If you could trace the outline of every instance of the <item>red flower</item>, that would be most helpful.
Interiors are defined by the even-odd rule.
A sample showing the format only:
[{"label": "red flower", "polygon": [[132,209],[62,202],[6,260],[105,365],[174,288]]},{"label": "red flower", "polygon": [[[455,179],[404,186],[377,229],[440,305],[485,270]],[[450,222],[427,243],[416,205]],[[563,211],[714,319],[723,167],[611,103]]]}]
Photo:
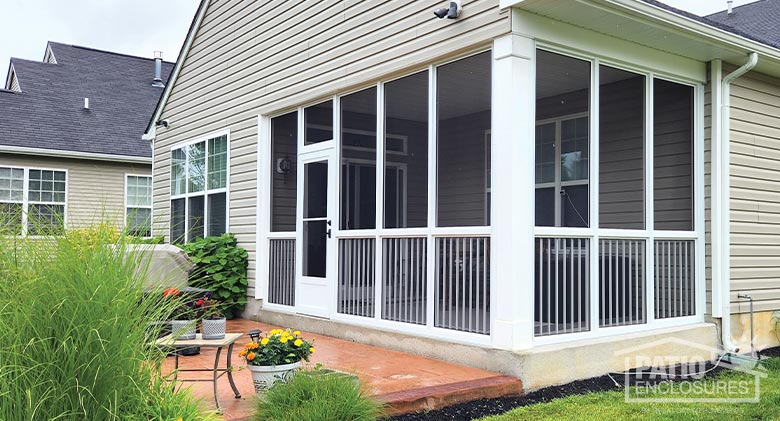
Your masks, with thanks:
[{"label": "red flower", "polygon": [[198,306],[202,306],[204,304],[204,300],[203,299],[199,299],[201,300],[196,301],[196,305]]}]

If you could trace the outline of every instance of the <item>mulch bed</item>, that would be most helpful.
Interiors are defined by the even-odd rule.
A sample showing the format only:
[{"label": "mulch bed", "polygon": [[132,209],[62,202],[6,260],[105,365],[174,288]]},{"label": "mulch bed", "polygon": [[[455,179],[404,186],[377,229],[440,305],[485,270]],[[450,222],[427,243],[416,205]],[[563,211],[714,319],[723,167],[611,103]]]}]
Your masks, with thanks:
[{"label": "mulch bed", "polygon": [[[451,406],[434,411],[406,414],[389,419],[393,421],[414,421],[429,420],[433,421],[446,420],[471,420],[493,415],[500,415],[514,408],[548,402],[552,400],[569,396],[614,390],[622,390],[625,378],[622,374],[612,374],[573,382],[564,385],[548,387],[534,391],[518,397],[509,397],[490,399],[481,399]],[[760,352],[761,358],[780,357],[780,347],[775,347]],[[725,368],[708,363],[706,377],[714,376]]]}]

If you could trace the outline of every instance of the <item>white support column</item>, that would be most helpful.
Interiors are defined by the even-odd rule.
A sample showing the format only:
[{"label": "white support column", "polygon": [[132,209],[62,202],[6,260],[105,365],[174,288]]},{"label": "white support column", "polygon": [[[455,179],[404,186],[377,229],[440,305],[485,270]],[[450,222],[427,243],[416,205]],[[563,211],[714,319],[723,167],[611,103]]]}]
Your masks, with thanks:
[{"label": "white support column", "polygon": [[721,82],[722,78],[722,60],[714,60],[710,63],[711,121],[710,147],[711,153],[711,181],[710,185],[711,209],[711,271],[712,305],[711,309],[713,317],[722,317],[722,280],[724,275],[723,261],[724,257],[723,224],[725,216],[722,208],[723,198],[723,146],[720,141],[722,118],[721,114],[722,100]]},{"label": "white support column", "polygon": [[491,280],[492,343],[497,348],[512,350],[530,348],[533,340],[534,312],[534,226],[535,168],[534,147],[535,123],[535,40],[514,34],[494,40],[493,57],[492,105],[492,155]]}]

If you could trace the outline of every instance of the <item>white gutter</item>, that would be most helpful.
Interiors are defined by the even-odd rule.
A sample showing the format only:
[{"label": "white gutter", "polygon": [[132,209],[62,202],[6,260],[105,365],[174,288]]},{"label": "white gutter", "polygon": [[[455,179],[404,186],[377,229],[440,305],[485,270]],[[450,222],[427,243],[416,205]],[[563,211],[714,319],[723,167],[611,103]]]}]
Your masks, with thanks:
[{"label": "white gutter", "polygon": [[719,222],[721,231],[720,257],[721,330],[722,342],[725,353],[736,353],[740,349],[732,342],[731,335],[730,270],[730,168],[730,86],[732,82],[754,68],[758,62],[758,53],[751,52],[747,63],[726,76],[721,80],[721,103],[720,112],[721,116],[720,139],[716,139],[721,149],[720,172],[721,181],[720,190],[720,218]]},{"label": "white gutter", "polygon": [[152,158],[148,157],[92,153],[59,150],[38,148],[9,146],[0,146],[0,153],[4,153],[26,155],[65,158],[106,161],[125,163],[131,163],[152,165]]}]

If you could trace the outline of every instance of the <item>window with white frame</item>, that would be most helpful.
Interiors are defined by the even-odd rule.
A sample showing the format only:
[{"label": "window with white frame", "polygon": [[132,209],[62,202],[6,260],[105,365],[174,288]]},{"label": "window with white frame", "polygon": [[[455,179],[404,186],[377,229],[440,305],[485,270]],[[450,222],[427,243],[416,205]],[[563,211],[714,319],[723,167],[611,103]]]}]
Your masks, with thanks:
[{"label": "window with white frame", "polygon": [[171,243],[182,243],[206,236],[221,235],[227,231],[227,199],[228,157],[228,134],[222,134],[203,140],[176,147],[171,152],[171,202],[170,239]]},{"label": "window with white frame", "polygon": [[126,202],[125,216],[126,232],[134,236],[147,237],[151,236],[152,193],[152,180],[151,176],[132,175],[126,175],[125,204]]},{"label": "window with white frame", "polygon": [[66,171],[58,170],[23,168],[19,167],[0,167],[0,228],[6,233],[16,235],[49,235],[61,233],[65,228],[66,183],[67,176]]},{"label": "window with white frame", "polygon": [[536,56],[536,132],[535,137],[536,179],[535,336],[545,336],[640,324],[652,324],[661,319],[695,316],[698,311],[695,273],[700,226],[694,224],[695,178],[694,85],[660,79],[650,72],[628,70],[601,63],[598,59],[585,59],[539,49]]}]

